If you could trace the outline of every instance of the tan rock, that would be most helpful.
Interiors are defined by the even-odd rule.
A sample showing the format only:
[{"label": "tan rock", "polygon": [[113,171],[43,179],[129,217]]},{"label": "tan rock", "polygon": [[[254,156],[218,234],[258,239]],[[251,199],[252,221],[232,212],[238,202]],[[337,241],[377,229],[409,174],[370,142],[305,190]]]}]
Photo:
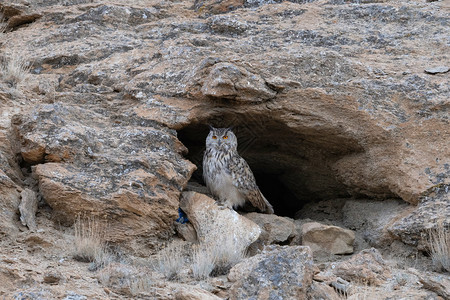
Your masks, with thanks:
[{"label": "tan rock", "polygon": [[[229,99],[246,102],[260,102],[275,98],[276,92],[266,85],[265,80],[258,74],[253,73],[241,66],[238,66],[232,63],[206,59],[201,65],[205,69],[199,69],[197,77],[193,86],[201,85],[200,92],[203,97],[207,97],[223,99]],[[195,90],[189,92],[198,97],[198,92]],[[217,24],[212,27],[218,27]]]},{"label": "tan rock", "polygon": [[345,261],[337,263],[332,263],[329,269],[333,274],[342,278],[348,281],[365,282],[370,285],[379,285],[383,283],[392,276],[389,266],[384,261],[379,251],[374,248],[364,250],[359,253],[354,255],[349,259]]},{"label": "tan rock", "polygon": [[29,189],[24,189],[21,193],[21,201],[19,206],[20,218],[22,224],[27,226],[31,230],[36,230],[36,225],[35,217],[38,207],[38,201],[37,196],[35,192]]},{"label": "tan rock", "polygon": [[221,1],[211,0],[196,0],[194,3],[194,8],[200,13],[212,13],[216,14],[220,13],[224,13],[237,8],[243,6],[245,1],[243,0],[225,0]]},{"label": "tan rock", "polygon": [[267,245],[274,243],[286,242],[290,238],[296,234],[296,230],[295,225],[292,219],[286,217],[282,217],[272,214],[271,215],[258,213],[251,213],[243,215],[247,218],[258,224],[262,231],[260,236],[258,240],[263,244]]},{"label": "tan rock", "polygon": [[183,193],[180,202],[180,208],[185,212],[196,231],[198,240],[207,245],[215,245],[218,243],[224,242],[231,238],[235,247],[239,247],[245,250],[249,245],[257,240],[261,232],[260,227],[252,221],[240,215],[235,211],[231,209],[224,209],[218,206],[216,201],[207,196],[193,191]]},{"label": "tan rock", "polygon": [[[105,116],[79,108],[61,105],[44,105],[37,108],[29,115],[16,116],[14,123],[14,130],[22,145],[17,150],[28,163],[37,165],[32,168],[37,179],[41,196],[52,208],[54,218],[66,226],[72,224],[78,215],[91,215],[108,221],[107,241],[126,241],[139,236],[156,241],[158,237],[170,235],[173,231],[173,221],[177,218],[178,199],[182,189],[195,168],[193,164],[183,159],[180,154],[183,150],[173,133],[158,126],[124,126],[119,128]],[[29,153],[39,153],[39,155],[29,155]]]},{"label": "tan rock", "polygon": [[306,299],[317,300],[323,299],[332,300],[338,300],[343,299],[336,292],[332,287],[327,284],[320,282],[313,281],[308,291],[308,298]]},{"label": "tan rock", "polygon": [[311,247],[312,252],[323,251],[333,254],[348,254],[353,253],[353,245],[355,238],[355,234],[353,231],[335,226],[326,225],[314,222],[302,224],[302,241],[303,245]]}]

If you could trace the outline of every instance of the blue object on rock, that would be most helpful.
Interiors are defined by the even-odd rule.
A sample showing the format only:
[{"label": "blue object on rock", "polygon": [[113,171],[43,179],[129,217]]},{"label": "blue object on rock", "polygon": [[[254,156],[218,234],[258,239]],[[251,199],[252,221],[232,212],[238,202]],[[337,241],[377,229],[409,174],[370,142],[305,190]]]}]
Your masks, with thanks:
[{"label": "blue object on rock", "polygon": [[187,215],[184,213],[185,212],[180,209],[182,208],[178,208],[179,217],[176,220],[176,222],[183,224],[184,224],[189,221]]}]

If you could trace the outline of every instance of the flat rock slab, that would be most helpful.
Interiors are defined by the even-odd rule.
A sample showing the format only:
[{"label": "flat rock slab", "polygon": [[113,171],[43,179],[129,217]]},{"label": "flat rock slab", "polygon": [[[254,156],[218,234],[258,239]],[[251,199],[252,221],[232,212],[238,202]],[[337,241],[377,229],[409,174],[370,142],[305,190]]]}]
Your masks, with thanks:
[{"label": "flat rock slab", "polygon": [[425,69],[425,72],[429,74],[433,74],[446,73],[450,71],[450,67],[444,66],[439,66],[437,67]]},{"label": "flat rock slab", "polygon": [[321,224],[317,222],[310,222],[302,225],[302,239],[303,245],[311,247],[313,252],[320,251],[324,251],[333,254],[349,254],[353,253],[353,245],[355,238],[355,234],[352,230],[341,228],[337,226],[332,226]]},{"label": "flat rock slab", "polygon": [[282,217],[272,214],[264,214],[258,213],[252,212],[254,213],[245,214],[244,216],[259,225],[262,231],[259,239],[262,243],[267,245],[273,243],[285,242],[291,237],[296,234],[296,229],[295,224],[292,219],[286,217]]}]

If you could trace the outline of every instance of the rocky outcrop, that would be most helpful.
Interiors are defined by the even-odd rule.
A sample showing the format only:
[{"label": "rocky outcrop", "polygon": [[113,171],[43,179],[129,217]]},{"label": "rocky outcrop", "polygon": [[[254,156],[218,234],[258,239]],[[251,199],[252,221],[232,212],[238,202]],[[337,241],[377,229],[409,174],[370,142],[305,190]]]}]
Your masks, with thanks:
[{"label": "rocky outcrop", "polygon": [[233,284],[230,290],[230,299],[268,299],[272,298],[289,299],[306,299],[306,292],[312,282],[313,268],[312,254],[309,247],[297,246],[267,246],[262,253],[252,257],[238,264],[231,269],[228,278]]},{"label": "rocky outcrop", "polygon": [[[446,1],[353,1],[327,0],[307,1],[251,0],[141,1],[125,2],[105,0],[25,1],[4,0],[0,5],[0,241],[12,253],[45,253],[54,260],[54,256],[46,251],[66,240],[64,236],[47,242],[46,236],[58,232],[51,226],[70,225],[79,213],[107,219],[108,229],[106,239],[138,256],[148,256],[165,240],[172,236],[180,198],[189,179],[201,185],[201,163],[207,125],[234,126],[239,142],[239,152],[249,162],[259,186],[279,215],[315,219],[306,208],[310,202],[327,225],[335,223],[355,230],[360,239],[354,246],[361,248],[360,240],[378,246],[405,243],[426,250],[422,234],[438,222],[448,223],[449,152],[448,99],[448,15]],[[283,286],[274,293],[304,297],[310,283],[310,252],[305,248],[279,248],[252,259],[242,277],[234,282],[233,297],[268,292],[258,284],[277,287],[279,270],[270,262],[279,261],[281,267],[291,270],[291,259],[299,266],[291,273],[281,273],[286,282],[301,283],[301,288]],[[338,277],[351,283],[363,279],[376,285],[385,282],[390,271],[375,252],[367,251],[338,266]],[[15,284],[43,282],[48,270],[24,263],[26,256],[16,260],[2,257],[0,280],[8,286],[5,296],[17,290]],[[295,243],[300,237],[291,235],[291,223],[274,216],[270,221],[262,221],[264,243]],[[39,204],[35,232],[20,227],[20,203],[27,207],[28,189],[36,193]],[[14,55],[22,62],[22,81],[10,83],[2,66]],[[320,296],[332,287],[344,292],[346,284],[336,279],[330,283],[313,285]],[[161,291],[155,288],[150,296],[170,300],[174,297],[170,287]],[[72,297],[104,298],[108,293],[97,286],[95,292]],[[49,283],[63,283],[66,276],[48,276]],[[430,289],[443,294],[443,289],[430,281]],[[71,297],[72,293],[64,291],[54,297]],[[71,265],[65,265],[65,273],[78,270]],[[23,219],[27,226],[34,228],[32,218]],[[36,269],[35,279],[28,276],[28,269]],[[213,200],[196,195],[206,205]],[[239,216],[229,211],[228,220]],[[196,227],[201,237],[209,236]],[[27,211],[34,215],[34,203]],[[272,273],[274,281],[263,276]],[[286,231],[282,231],[279,224],[286,224]],[[91,277],[78,272],[79,278]]]},{"label": "rocky outcrop", "polygon": [[89,215],[108,220],[108,240],[113,241],[125,241],[135,237],[161,237],[172,233],[172,222],[177,218],[178,199],[181,192],[195,167],[179,155],[186,150],[177,139],[175,133],[155,123],[131,116],[124,119],[103,111],[93,112],[80,107],[50,104],[36,107],[29,115],[16,116],[14,120],[14,131],[20,144],[17,150],[26,165],[31,165],[39,185],[39,192],[45,201],[53,210],[54,217],[63,224],[71,224],[78,215]]},{"label": "rocky outcrop", "polygon": [[400,219],[404,212],[414,208],[399,199],[388,199],[381,201],[362,199],[352,199],[346,201],[342,209],[342,219],[343,223],[346,227],[356,231],[373,247],[383,247],[392,244],[397,238],[389,232],[389,227],[394,223]]},{"label": "rocky outcrop", "polygon": [[[178,130],[190,152],[188,158],[196,163],[203,147],[206,124],[221,126],[233,125],[241,129],[240,136],[245,156],[258,177],[273,182],[271,198],[282,185],[288,190],[278,201],[282,213],[292,216],[307,199],[329,199],[359,195],[378,198],[397,197],[416,205],[421,193],[437,183],[448,183],[448,155],[438,149],[446,149],[449,134],[446,116],[448,79],[444,73],[424,73],[432,67],[439,66],[446,51],[444,32],[437,30],[446,20],[439,2],[422,6],[393,2],[352,5],[337,1],[317,1],[310,3],[270,1],[202,1],[123,6],[107,2],[75,5],[69,1],[66,6],[41,6],[30,4],[23,13],[43,15],[27,26],[6,34],[6,40],[13,36],[18,42],[9,47],[34,63],[28,85],[31,98],[83,106],[87,109],[102,110],[124,116],[131,115]],[[429,38],[436,42],[433,55],[428,50]],[[432,32],[432,37],[425,35],[420,32]],[[40,32],[37,37],[30,32]]]}]

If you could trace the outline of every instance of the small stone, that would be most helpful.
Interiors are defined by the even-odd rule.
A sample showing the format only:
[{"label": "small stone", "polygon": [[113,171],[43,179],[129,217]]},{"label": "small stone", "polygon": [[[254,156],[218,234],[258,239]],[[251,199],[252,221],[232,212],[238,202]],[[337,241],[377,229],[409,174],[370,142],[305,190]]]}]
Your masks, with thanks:
[{"label": "small stone", "polygon": [[259,239],[263,244],[268,245],[268,244],[284,242],[286,241],[295,234],[295,225],[292,219],[286,217],[282,217],[272,214],[250,213],[244,216],[259,225],[262,231]]},{"label": "small stone", "polygon": [[52,271],[45,273],[43,278],[43,282],[48,284],[55,285],[59,284],[60,280],[61,282],[62,277],[61,273],[55,271]]},{"label": "small stone", "polygon": [[444,66],[439,66],[437,67],[425,69],[425,73],[432,74],[446,73],[450,71],[450,67]]}]

